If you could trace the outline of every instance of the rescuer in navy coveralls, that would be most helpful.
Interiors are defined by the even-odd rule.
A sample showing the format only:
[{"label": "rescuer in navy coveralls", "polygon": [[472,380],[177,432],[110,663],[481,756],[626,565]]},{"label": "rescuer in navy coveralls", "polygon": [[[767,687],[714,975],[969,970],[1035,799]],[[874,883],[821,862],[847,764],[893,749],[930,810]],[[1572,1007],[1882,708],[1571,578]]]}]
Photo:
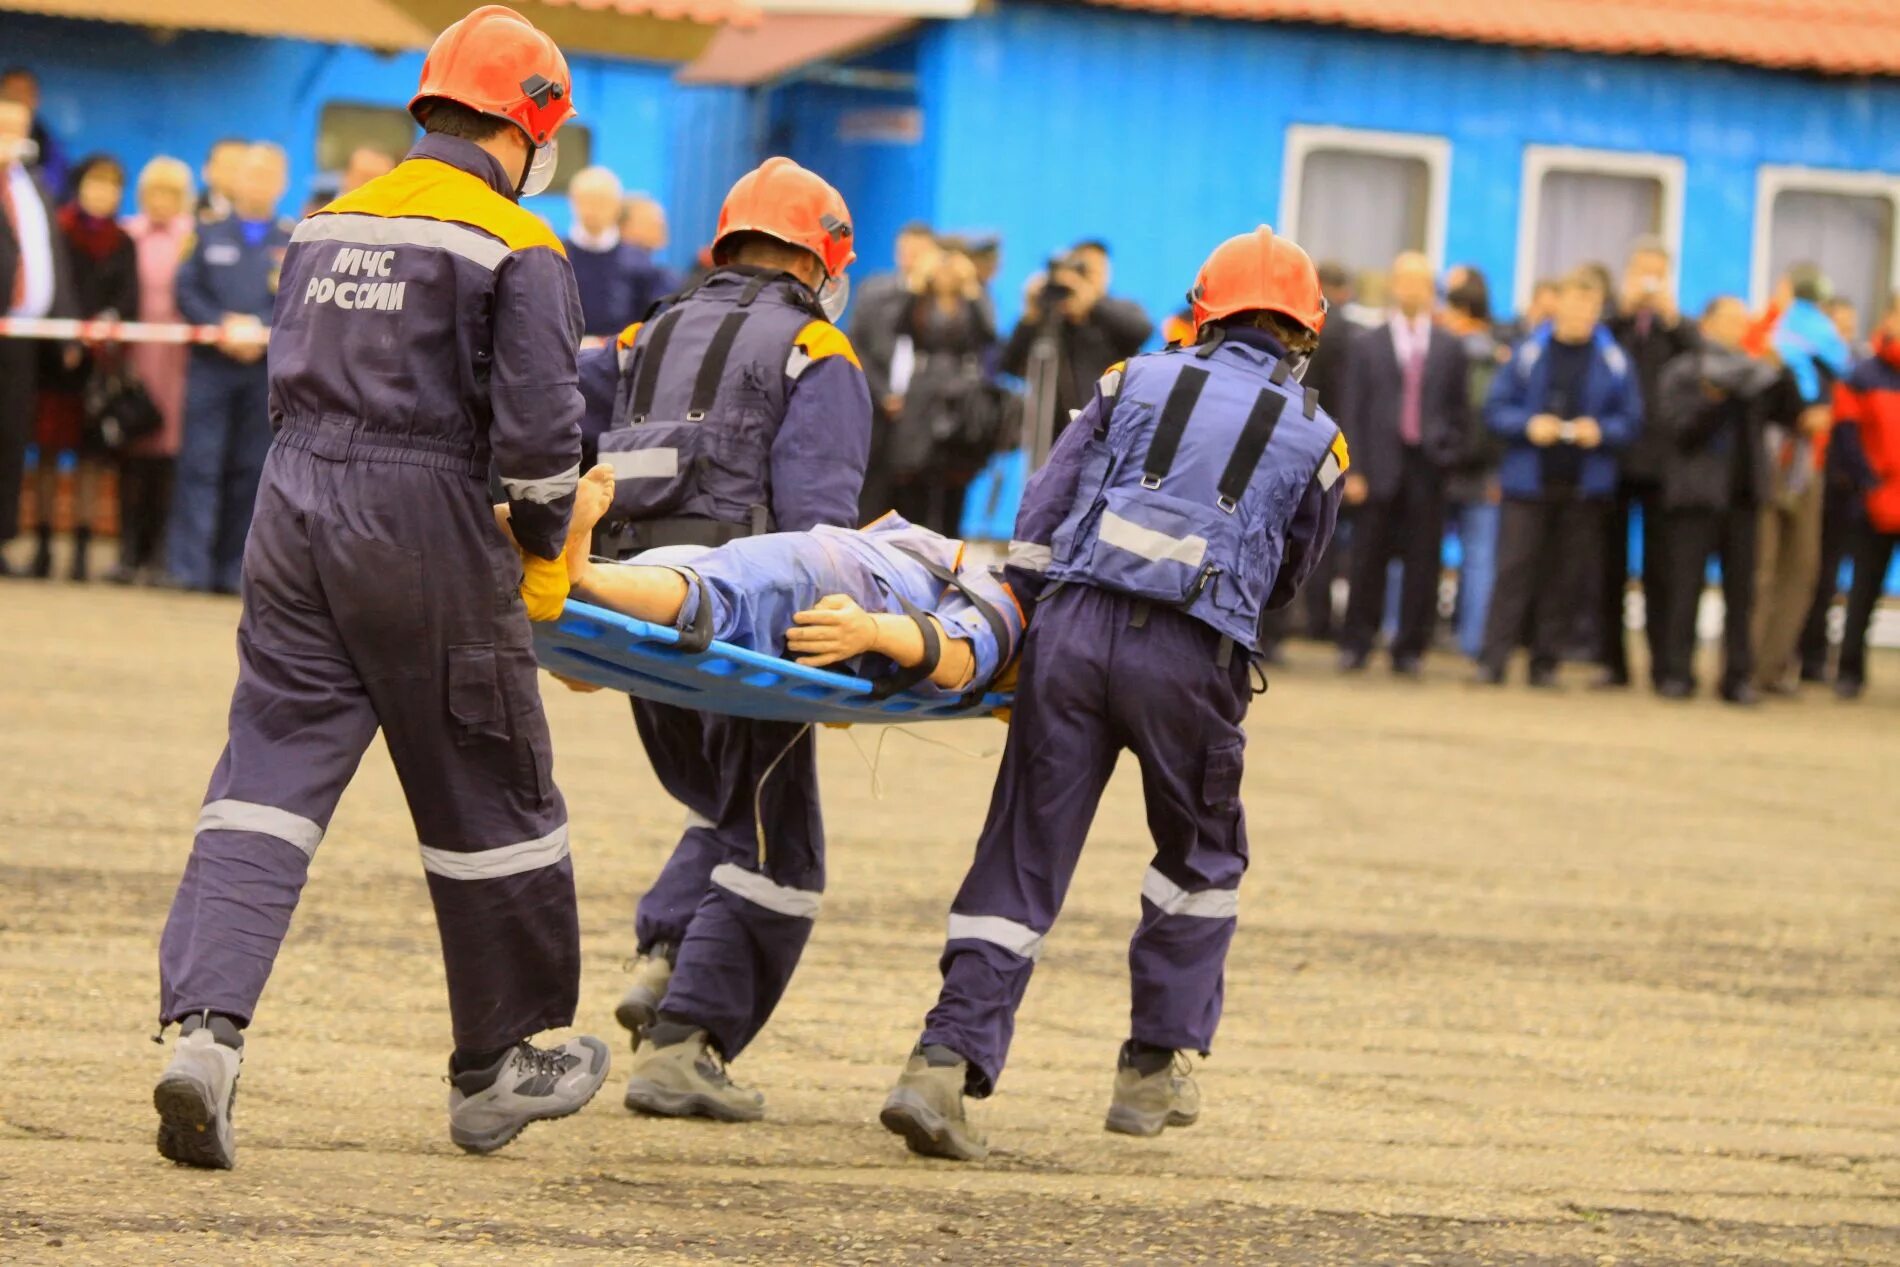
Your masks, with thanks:
[{"label": "rescuer in navy coveralls", "polygon": [[[582,381],[602,460],[616,470],[615,513],[635,547],[713,545],[764,532],[853,525],[870,443],[870,392],[851,344],[831,320],[843,308],[846,269],[855,257],[848,208],[831,185],[787,159],[774,157],[736,183],[722,207],[713,248],[715,269],[657,316],[624,332],[619,346],[583,356]],[[618,1012],[640,1051],[627,1094],[627,1105],[645,1112],[742,1120],[762,1115],[762,1097],[734,1085],[722,1070],[757,1034],[782,996],[810,934],[824,887],[824,844],[813,738],[805,726],[705,714],[635,699],[638,730],[663,787],[688,809],[688,829],[637,912],[635,978]]]},{"label": "rescuer in navy coveralls", "polygon": [[1033,602],[1006,749],[974,863],[951,909],[940,999],[880,1119],[918,1152],[964,1160],[984,1157],[987,1145],[964,1118],[963,1095],[988,1096],[1003,1066],[1018,1008],[1045,937],[1053,926],[1105,785],[1124,747],[1139,759],[1156,854],[1141,886],[1141,918],[1129,951],[1133,999],[1130,1037],[1121,1050],[1107,1128],[1147,1136],[1198,1116],[1199,1091],[1173,1068],[1179,1052],[1209,1050],[1221,1010],[1225,956],[1236,925],[1237,892],[1248,857],[1240,795],[1250,665],[1264,611],[1287,605],[1330,542],[1348,453],[1338,429],[1297,381],[1326,318],[1317,273],[1302,249],[1264,227],[1221,244],[1202,267],[1191,295],[1198,342],[1112,367],[1026,491],[1006,569],[1017,596]]},{"label": "rescuer in navy coveralls", "polygon": [[[510,9],[489,5],[447,29],[431,49],[412,108],[427,133],[398,167],[299,224],[286,259],[270,354],[272,443],[243,570],[243,613],[228,745],[210,781],[193,849],[160,945],[161,1022],[183,1021],[181,1037],[156,1093],[162,1154],[188,1164],[227,1168],[234,1161],[230,1119],[243,1038],[334,808],[380,726],[411,808],[441,937],[453,1025],[450,1137],[471,1153],[498,1149],[531,1121],[577,1111],[607,1076],[607,1047],[591,1037],[539,1051],[528,1036],[572,1023],[579,978],[578,927],[564,803],[554,784],[528,621],[558,616],[568,588],[560,554],[578,480],[580,399],[575,375],[580,318],[573,277],[553,232],[515,204],[552,171],[554,133],[573,111],[567,63],[551,41]],[[487,491],[491,466],[507,494],[515,547],[498,527]]]},{"label": "rescuer in navy coveralls", "polygon": [[267,400],[269,383],[262,334],[270,323],[282,266],[295,223],[275,216],[286,178],[281,151],[252,145],[236,165],[232,213],[200,222],[193,247],[176,276],[179,313],[190,323],[225,327],[225,344],[191,348],[184,407],[184,422],[168,541],[168,567],[174,584],[194,590],[233,593],[238,589],[244,546],[271,433]]}]

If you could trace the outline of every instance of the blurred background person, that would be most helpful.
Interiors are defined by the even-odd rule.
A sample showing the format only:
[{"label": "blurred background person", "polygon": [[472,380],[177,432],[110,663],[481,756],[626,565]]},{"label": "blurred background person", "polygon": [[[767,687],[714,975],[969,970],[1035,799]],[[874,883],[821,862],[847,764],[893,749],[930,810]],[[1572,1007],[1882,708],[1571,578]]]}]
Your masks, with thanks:
[{"label": "blurred background person", "polygon": [[[75,314],[69,264],[52,194],[27,165],[27,157],[35,152],[30,138],[31,115],[25,104],[0,99],[0,312],[19,318],[65,317]],[[0,548],[19,531],[25,452],[34,423],[41,363],[48,358],[61,363],[70,355],[65,347],[28,339],[0,338]],[[9,563],[0,556],[0,576],[12,575]],[[40,508],[42,519],[50,519],[51,507]]]},{"label": "blurred background person", "polygon": [[1823,310],[1833,323],[1842,340],[1848,345],[1850,361],[1856,364],[1872,354],[1871,344],[1861,338],[1861,320],[1859,312],[1852,300],[1843,296],[1835,295],[1822,305]]},{"label": "blurred background person", "polygon": [[[181,435],[188,350],[185,346],[143,342],[127,346],[131,369],[158,411],[160,426],[155,432],[132,440],[120,458],[118,491],[121,557],[108,579],[121,584],[156,582],[164,572],[163,542],[170,509],[173,469]],[[139,175],[136,191],[138,210],[124,225],[137,253],[139,307],[137,320],[169,324],[183,320],[177,304],[176,277],[194,232],[192,176],[187,163],[162,156],[149,161]]]},{"label": "blurred background person", "polygon": [[335,199],[353,192],[370,181],[393,170],[396,160],[385,151],[372,146],[358,146],[349,153],[341,170],[333,174],[323,174],[318,177],[305,204],[305,215],[313,214]]},{"label": "blurred background person", "polygon": [[1785,302],[1766,336],[1767,345],[1785,366],[1794,391],[1784,394],[1785,405],[1770,417],[1766,435],[1774,465],[1774,489],[1761,514],[1753,634],[1757,688],[1765,694],[1788,696],[1798,689],[1790,680],[1801,635],[1814,599],[1820,565],[1827,443],[1835,384],[1849,373],[1848,346],[1820,305],[1832,295],[1828,281],[1815,264],[1799,264],[1786,275]]},{"label": "blurred background person", "polygon": [[1616,491],[1616,451],[1629,443],[1642,423],[1640,394],[1628,358],[1600,322],[1606,295],[1599,275],[1580,267],[1560,282],[1554,318],[1527,337],[1495,379],[1486,407],[1487,422],[1508,444],[1500,464],[1501,503],[1497,571],[1478,674],[1480,683],[1502,684],[1510,657],[1530,631],[1530,685],[1555,688],[1564,645],[1581,612],[1589,611],[1598,579],[1605,507]]},{"label": "blurred background person", "polygon": [[1870,355],[1855,366],[1839,397],[1840,414],[1837,422],[1853,435],[1856,448],[1864,454],[1869,486],[1864,497],[1865,522],[1854,540],[1853,581],[1846,612],[1835,692],[1841,699],[1858,699],[1865,689],[1868,631],[1896,552],[1900,550],[1900,292],[1894,292],[1874,337]]},{"label": "blurred background person", "polygon": [[1433,320],[1436,279],[1428,257],[1408,251],[1395,258],[1388,283],[1392,309],[1385,324],[1352,341],[1346,358],[1344,392],[1334,407],[1354,460],[1345,477],[1344,500],[1355,507],[1355,537],[1348,605],[1340,639],[1340,668],[1351,673],[1366,668],[1385,608],[1387,563],[1397,558],[1402,570],[1398,623],[1390,651],[1394,673],[1416,678],[1433,636],[1443,536],[1445,472],[1463,445],[1470,405],[1467,363],[1461,340]]},{"label": "blurred background person", "polygon": [[[1843,565],[1852,560],[1860,536],[1867,528],[1865,497],[1873,482],[1856,430],[1838,427],[1830,429],[1823,472],[1821,545],[1815,592],[1798,646],[1800,682],[1823,684],[1830,679],[1829,615],[1837,599],[1845,601],[1842,582]],[[1856,367],[1874,354],[1872,346],[1859,339],[1859,314],[1852,302],[1838,296],[1822,305],[1849,349],[1850,363]],[[1835,403],[1838,411],[1842,387],[1837,389]]]},{"label": "blurred background person", "polygon": [[200,224],[194,246],[175,282],[178,308],[189,323],[224,327],[225,339],[215,347],[192,347],[188,366],[184,426],[178,460],[168,544],[170,583],[190,590],[235,593],[262,466],[271,438],[264,339],[271,319],[280,263],[293,226],[276,215],[287,181],[283,152],[273,145],[252,146],[232,171],[230,216]]},{"label": "blurred background person", "polygon": [[582,307],[586,335],[612,338],[643,316],[648,271],[621,238],[622,187],[617,175],[603,166],[590,166],[575,174],[567,189],[572,218],[569,230],[563,241],[574,273]]},{"label": "blurred background person", "polygon": [[675,292],[679,287],[677,279],[658,259],[669,243],[669,227],[665,210],[658,200],[642,191],[624,196],[620,224],[621,239],[635,270],[635,320],[642,319],[653,303]]},{"label": "blurred background person", "polygon": [[[1658,503],[1665,442],[1657,429],[1645,427],[1621,455],[1617,494],[1608,507],[1598,623],[1602,642],[1601,673],[1594,684],[1600,688],[1622,688],[1630,684],[1625,611],[1631,569],[1630,542],[1635,525],[1640,521],[1645,640],[1654,683],[1663,633],[1669,619],[1665,604],[1670,593],[1667,537],[1659,530],[1664,516]],[[1672,256],[1659,239],[1642,237],[1630,248],[1616,310],[1606,321],[1609,328],[1631,359],[1646,415],[1653,412],[1663,369],[1695,345],[1695,331],[1682,321],[1672,283]]]},{"label": "blurred background person", "polygon": [[1477,267],[1459,265],[1446,274],[1447,293],[1442,319],[1445,329],[1463,343],[1467,367],[1469,407],[1457,455],[1447,470],[1446,497],[1460,542],[1460,564],[1456,593],[1456,635],[1460,651],[1473,661],[1479,656],[1495,577],[1499,508],[1502,499],[1497,468],[1504,448],[1502,440],[1486,424],[1483,407],[1500,367],[1510,359],[1510,347],[1495,335],[1488,280]]},{"label": "blurred background person", "polygon": [[201,171],[203,185],[196,217],[202,222],[226,218],[231,214],[233,187],[237,172],[251,152],[252,143],[242,138],[226,137],[213,142]]},{"label": "blurred background person", "polygon": [[[68,575],[75,583],[88,580],[88,555],[105,452],[97,437],[88,433],[85,405],[86,386],[98,360],[123,356],[118,345],[104,345],[43,367],[36,415],[38,543],[31,567],[32,576],[46,580],[53,572],[53,511],[62,459],[74,461],[73,546]],[[93,320],[130,320],[139,311],[138,266],[135,246],[118,221],[125,188],[125,172],[116,158],[96,153],[81,160],[73,170],[74,196],[57,214],[58,229],[66,244],[77,316]]]},{"label": "blurred background person", "polygon": [[40,112],[41,88],[37,74],[28,67],[15,66],[0,72],[0,101],[14,102],[25,107],[30,116],[29,137],[34,143],[36,153],[28,165],[50,190],[59,191],[66,188],[69,175],[64,149],[46,125]]},{"label": "blurred background person", "polygon": [[893,270],[872,276],[854,288],[850,307],[849,338],[859,357],[871,394],[873,409],[872,443],[860,500],[859,521],[867,523],[892,508],[894,487],[891,447],[893,430],[915,361],[907,330],[911,304],[928,264],[938,250],[934,230],[922,221],[912,221],[900,228],[893,246]]},{"label": "blurred background person", "polygon": [[906,309],[904,332],[913,350],[914,367],[889,439],[893,507],[909,521],[953,537],[960,528],[965,487],[995,447],[1001,416],[1000,398],[989,382],[985,364],[996,336],[973,260],[962,250],[949,249],[928,256]]},{"label": "blurred background person", "polygon": [[1650,608],[1667,614],[1656,645],[1655,689],[1664,699],[1687,699],[1695,693],[1694,658],[1700,600],[1710,558],[1719,560],[1724,603],[1724,658],[1718,693],[1731,704],[1750,705],[1760,700],[1753,683],[1751,632],[1757,525],[1772,485],[1762,423],[1780,372],[1772,362],[1748,356],[1742,346],[1751,319],[1741,299],[1725,295],[1710,302],[1702,317],[1700,346],[1682,352],[1660,375],[1647,428],[1661,440],[1656,449],[1660,480],[1655,504],[1669,548],[1652,575],[1646,563],[1646,579],[1662,600]]},{"label": "blurred background person", "polygon": [[1054,258],[1047,269],[1031,276],[1025,288],[1022,315],[1003,349],[999,364],[1003,372],[1029,379],[1032,352],[1044,340],[1053,359],[1050,398],[1041,405],[1051,415],[1046,421],[1026,417],[1024,426],[1032,434],[1041,421],[1049,424],[1051,437],[1060,435],[1072,412],[1086,405],[1100,376],[1112,365],[1137,353],[1153,332],[1153,325],[1138,304],[1108,297],[1105,287],[1109,277],[1106,248],[1091,241],[1086,251]]}]

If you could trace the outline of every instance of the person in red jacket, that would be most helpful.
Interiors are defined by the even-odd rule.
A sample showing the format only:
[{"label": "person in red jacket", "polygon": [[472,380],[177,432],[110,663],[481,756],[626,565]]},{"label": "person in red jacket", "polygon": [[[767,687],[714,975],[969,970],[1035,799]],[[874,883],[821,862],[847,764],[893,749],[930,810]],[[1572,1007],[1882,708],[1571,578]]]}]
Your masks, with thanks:
[{"label": "person in red jacket", "polygon": [[1860,363],[1837,395],[1836,444],[1846,442],[1846,427],[1856,431],[1874,482],[1865,499],[1867,526],[1854,555],[1853,576],[1835,690],[1842,699],[1858,699],[1865,686],[1867,633],[1900,539],[1900,292],[1895,293],[1873,341],[1873,355]]}]

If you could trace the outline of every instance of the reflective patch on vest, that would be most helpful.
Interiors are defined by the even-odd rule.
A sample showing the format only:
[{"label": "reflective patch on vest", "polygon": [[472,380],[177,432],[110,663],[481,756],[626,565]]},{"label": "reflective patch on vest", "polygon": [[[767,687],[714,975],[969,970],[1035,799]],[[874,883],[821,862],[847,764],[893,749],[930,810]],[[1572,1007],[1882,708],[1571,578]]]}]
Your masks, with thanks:
[{"label": "reflective patch on vest", "polygon": [[510,500],[531,502],[545,505],[574,494],[579,481],[580,472],[578,463],[573,467],[552,476],[536,478],[513,478],[502,475],[501,483]]},{"label": "reflective patch on vest", "polygon": [[1039,960],[1044,935],[1019,922],[996,916],[972,916],[953,913],[949,916],[947,935],[948,941],[971,940],[988,942],[1032,963]]},{"label": "reflective patch on vest", "polygon": [[291,845],[311,858],[325,833],[324,827],[307,818],[274,806],[232,799],[222,799],[204,805],[195,829],[197,833],[209,831],[237,831],[266,835]]},{"label": "reflective patch on vest", "polygon": [[763,874],[747,870],[730,863],[723,863],[713,869],[711,876],[712,883],[752,903],[775,913],[809,920],[817,918],[822,904],[822,893],[779,885]]},{"label": "reflective patch on vest", "polygon": [[651,448],[602,452],[599,458],[611,467],[617,479],[676,478],[680,469],[678,448],[670,447]]},{"label": "reflective patch on vest", "polygon": [[424,870],[447,879],[474,880],[501,878],[553,865],[569,855],[568,826],[564,824],[542,837],[496,848],[474,851],[450,850],[423,845],[420,849]]},{"label": "reflective patch on vest", "polygon": [[354,213],[316,215],[300,223],[293,235],[293,242],[341,241],[355,246],[384,247],[412,246],[446,251],[492,271],[511,253],[507,245],[470,228],[439,220],[408,218],[390,218]]},{"label": "reflective patch on vest", "polygon": [[1053,563],[1052,546],[1017,540],[1012,540],[1008,546],[1007,564],[1026,571],[1043,572]]},{"label": "reflective patch on vest", "polygon": [[1098,379],[1097,390],[1105,399],[1112,400],[1118,395],[1123,379],[1125,362],[1120,362],[1113,366]]},{"label": "reflective patch on vest", "polygon": [[1145,874],[1142,886],[1142,897],[1166,915],[1177,915],[1213,919],[1237,918],[1238,909],[1238,889],[1217,889],[1192,892],[1185,890],[1151,866]]},{"label": "reflective patch on vest", "polygon": [[1098,536],[1103,543],[1157,562],[1177,562],[1197,569],[1204,560],[1208,545],[1207,538],[1200,536],[1174,537],[1136,523],[1110,511],[1105,511],[1100,522]]}]

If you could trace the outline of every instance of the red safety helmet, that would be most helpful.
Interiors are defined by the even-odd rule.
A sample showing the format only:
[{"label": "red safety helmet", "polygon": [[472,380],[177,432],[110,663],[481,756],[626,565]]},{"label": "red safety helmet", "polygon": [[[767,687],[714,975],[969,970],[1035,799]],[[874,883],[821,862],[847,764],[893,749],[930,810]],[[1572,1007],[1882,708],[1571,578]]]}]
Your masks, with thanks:
[{"label": "red safety helmet", "polygon": [[713,243],[716,258],[720,244],[732,234],[755,231],[811,252],[819,259],[828,278],[837,278],[856,258],[852,245],[853,231],[849,210],[839,192],[820,177],[786,157],[773,157],[735,182],[721,207]]},{"label": "red safety helmet", "polygon": [[1304,250],[1291,240],[1276,235],[1270,227],[1261,224],[1254,232],[1231,237],[1215,248],[1203,264],[1188,295],[1196,327],[1245,311],[1267,311],[1282,314],[1317,334],[1323,330],[1328,310],[1315,266]]},{"label": "red safety helmet", "polygon": [[420,123],[426,118],[428,104],[434,100],[448,100],[517,125],[533,147],[545,147],[572,113],[572,78],[565,59],[555,42],[515,10],[502,5],[484,5],[446,28],[435,40],[426,57],[417,92],[408,107]]}]

